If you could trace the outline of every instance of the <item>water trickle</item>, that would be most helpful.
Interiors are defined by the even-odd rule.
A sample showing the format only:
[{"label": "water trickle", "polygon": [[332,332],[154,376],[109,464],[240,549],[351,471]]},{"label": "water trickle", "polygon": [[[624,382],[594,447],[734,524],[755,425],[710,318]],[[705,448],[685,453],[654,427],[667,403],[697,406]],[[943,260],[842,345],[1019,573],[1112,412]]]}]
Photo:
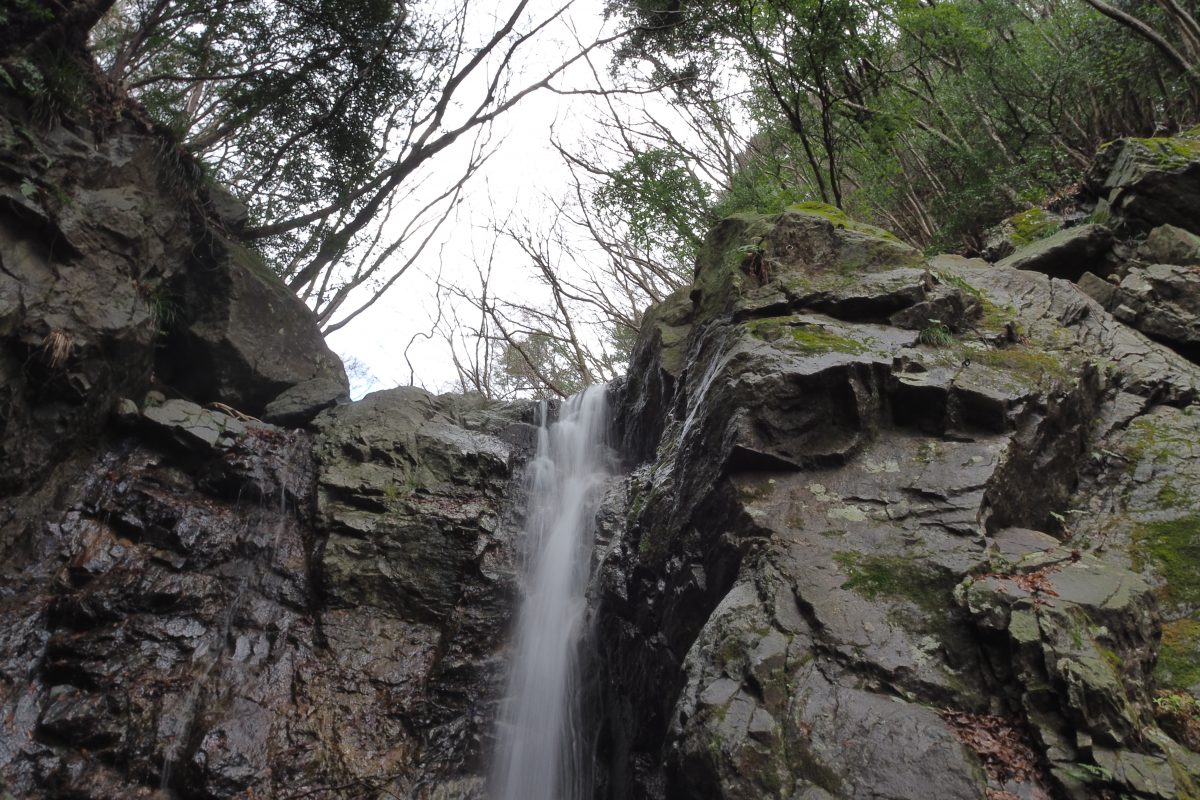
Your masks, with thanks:
[{"label": "water trickle", "polygon": [[586,592],[597,510],[603,493],[608,461],[605,437],[607,425],[606,389],[602,386],[591,388],[563,402],[558,422],[546,425],[546,406],[542,405],[536,457],[530,465],[529,506],[525,529],[526,549],[525,591],[515,634],[513,660],[506,698],[497,730],[497,750],[492,779],[494,800],[582,800],[590,791],[580,707],[579,649],[586,616]]}]

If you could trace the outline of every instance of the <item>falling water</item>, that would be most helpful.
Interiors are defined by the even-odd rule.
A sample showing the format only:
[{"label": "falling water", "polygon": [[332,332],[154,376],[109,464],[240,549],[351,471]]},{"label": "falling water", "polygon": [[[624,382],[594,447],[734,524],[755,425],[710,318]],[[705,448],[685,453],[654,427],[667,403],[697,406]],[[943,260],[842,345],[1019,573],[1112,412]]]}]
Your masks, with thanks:
[{"label": "falling water", "polygon": [[515,635],[515,650],[507,694],[498,728],[492,794],[495,800],[581,800],[589,791],[580,713],[578,659],[586,611],[585,596],[596,517],[606,475],[605,433],[607,422],[605,387],[593,387],[563,402],[559,420],[551,426],[546,423],[546,406],[542,404],[536,456],[530,467],[529,507],[526,528],[526,589]]}]

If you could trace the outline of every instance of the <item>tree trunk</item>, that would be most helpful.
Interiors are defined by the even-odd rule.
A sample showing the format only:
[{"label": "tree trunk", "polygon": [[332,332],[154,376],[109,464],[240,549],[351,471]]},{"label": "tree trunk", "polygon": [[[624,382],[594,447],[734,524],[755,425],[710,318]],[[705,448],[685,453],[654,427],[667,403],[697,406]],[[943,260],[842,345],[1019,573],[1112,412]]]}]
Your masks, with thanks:
[{"label": "tree trunk", "polygon": [[1088,4],[1104,15],[1135,32],[1153,45],[1182,73],[1189,76],[1193,81],[1200,82],[1200,79],[1193,70],[1194,66],[1165,39],[1146,23],[1130,14],[1111,5],[1103,0],[1083,0]]}]

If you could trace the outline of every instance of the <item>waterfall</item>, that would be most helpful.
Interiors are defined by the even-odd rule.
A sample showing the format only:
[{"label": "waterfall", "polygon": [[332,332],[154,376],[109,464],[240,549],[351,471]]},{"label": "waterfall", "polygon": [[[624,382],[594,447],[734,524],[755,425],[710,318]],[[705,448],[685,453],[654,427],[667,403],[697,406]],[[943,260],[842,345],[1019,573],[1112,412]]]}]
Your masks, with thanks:
[{"label": "waterfall", "polygon": [[598,385],[563,402],[558,422],[547,425],[545,403],[541,404],[537,450],[530,467],[526,541],[525,592],[516,627],[510,679],[497,730],[497,748],[492,777],[492,797],[496,800],[582,800],[590,791],[580,707],[579,649],[586,615],[586,592],[597,509],[602,497],[607,471],[606,431],[607,427],[606,388]]}]

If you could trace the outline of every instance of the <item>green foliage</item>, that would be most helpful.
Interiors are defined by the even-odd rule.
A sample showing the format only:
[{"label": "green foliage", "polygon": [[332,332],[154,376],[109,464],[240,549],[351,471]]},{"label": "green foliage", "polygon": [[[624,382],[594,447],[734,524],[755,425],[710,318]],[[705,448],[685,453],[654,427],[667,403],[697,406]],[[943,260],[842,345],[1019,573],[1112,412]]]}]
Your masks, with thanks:
[{"label": "green foliage", "polygon": [[91,84],[90,77],[79,60],[67,51],[57,48],[35,49],[8,62],[7,69],[0,69],[4,83],[32,101],[31,109],[36,120],[44,125],[57,124],[65,118],[78,116],[87,105]]},{"label": "green foliage", "polygon": [[1038,208],[1033,208],[1010,217],[1009,221],[1013,227],[1012,242],[1018,246],[1024,246],[1052,235],[1059,229],[1059,224],[1042,209]]},{"label": "green foliage", "polygon": [[499,371],[496,377],[497,387],[502,395],[527,396],[540,399],[576,393],[584,388],[584,377],[574,359],[569,343],[545,332],[533,331],[516,337],[502,348]]},{"label": "green foliage", "polygon": [[166,285],[160,283],[138,283],[138,290],[150,313],[152,323],[158,333],[166,333],[174,327],[181,317],[183,309],[179,301]]},{"label": "green foliage", "polygon": [[921,344],[938,348],[951,346],[956,340],[950,328],[944,324],[934,320],[930,325],[922,329],[918,335],[918,342]]},{"label": "green foliage", "polygon": [[[439,71],[440,35],[433,26],[418,32],[416,15],[406,5],[388,0],[301,0],[281,4],[266,0],[172,0],[167,14],[155,14],[150,0],[120,0],[93,33],[93,48],[102,67],[129,86],[152,117],[173,133],[182,147],[213,162],[220,179],[249,201],[254,218],[270,222],[338,200],[357,210],[348,197],[377,169],[381,120],[412,96]],[[293,255],[303,248],[304,234],[278,236],[272,244],[280,255]]]},{"label": "green foliage", "polygon": [[1200,752],[1200,701],[1192,694],[1177,689],[1175,690],[1161,690],[1156,693],[1153,700],[1155,717],[1164,730],[1174,738],[1194,751]]},{"label": "green foliage", "polygon": [[[718,216],[741,211],[773,213],[797,203],[841,197],[840,209],[892,230],[911,243],[937,250],[977,247],[983,231],[1026,205],[1052,202],[1056,190],[1076,179],[1100,143],[1117,136],[1174,128],[1200,112],[1194,87],[1173,75],[1152,45],[1083,4],[1031,4],[1009,0],[766,0],[749,4],[704,0],[681,7],[666,0],[613,0],[609,9],[644,27],[619,52],[627,61],[652,60],[658,75],[699,84],[720,66],[737,73],[749,87],[741,107],[757,131],[730,187],[717,201]],[[1036,209],[1015,219],[1018,240],[1033,241],[1052,232],[1045,215]],[[1171,41],[1182,35],[1152,4],[1140,3],[1137,11]],[[1166,163],[1183,156],[1161,138],[1144,141]]]},{"label": "green foliage", "polygon": [[1166,582],[1162,595],[1167,602],[1193,610],[1200,608],[1200,515],[1192,514],[1172,519],[1160,520],[1141,523],[1135,527],[1133,535],[1134,566],[1138,569],[1152,567]]},{"label": "green foliage", "polygon": [[607,180],[594,194],[593,202],[597,209],[610,217],[623,216],[631,243],[645,250],[660,248],[668,252],[676,262],[687,263],[700,242],[700,235],[710,220],[711,197],[709,188],[691,169],[682,154],[666,149],[658,148],[635,153],[622,166],[610,173]]}]

